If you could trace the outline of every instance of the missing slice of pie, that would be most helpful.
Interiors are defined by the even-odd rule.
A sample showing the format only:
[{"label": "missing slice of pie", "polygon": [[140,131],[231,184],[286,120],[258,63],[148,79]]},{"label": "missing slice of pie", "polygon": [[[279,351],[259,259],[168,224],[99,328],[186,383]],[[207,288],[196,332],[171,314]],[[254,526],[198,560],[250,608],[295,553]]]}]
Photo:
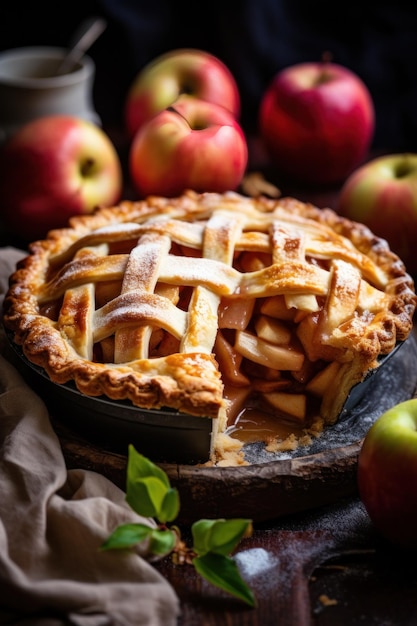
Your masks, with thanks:
[{"label": "missing slice of pie", "polygon": [[74,217],[67,228],[50,232],[46,240],[31,243],[29,253],[10,278],[10,287],[4,301],[4,322],[30,362],[42,367],[54,383],[64,384],[72,380],[82,394],[126,401],[144,409],[170,408],[200,419],[212,418],[214,424],[211,454],[212,462],[219,462],[225,454],[223,432],[230,430],[246,409],[285,422],[296,432],[305,432],[315,423],[325,427],[336,421],[352,387],[363,380],[382,355],[388,354],[411,333],[416,300],[413,282],[400,259],[378,238],[363,225],[349,221],[329,209],[320,209],[292,198],[249,198],[232,192],[223,194],[189,192],[175,199],[156,197],[97,210],[94,215]]}]

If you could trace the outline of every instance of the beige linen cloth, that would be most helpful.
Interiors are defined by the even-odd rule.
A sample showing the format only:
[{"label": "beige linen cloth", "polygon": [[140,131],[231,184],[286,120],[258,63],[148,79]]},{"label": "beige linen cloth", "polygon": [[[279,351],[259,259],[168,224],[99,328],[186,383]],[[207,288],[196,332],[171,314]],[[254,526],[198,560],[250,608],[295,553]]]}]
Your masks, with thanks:
[{"label": "beige linen cloth", "polygon": [[[145,550],[101,552],[98,547],[119,524],[131,521],[154,522],[139,517],[126,505],[123,491],[98,473],[81,470],[66,470],[59,442],[51,426],[45,404],[25,383],[18,372],[7,360],[7,348],[1,324],[0,385],[0,623],[12,626],[170,626],[176,624],[179,611],[179,601],[173,589],[146,558]],[[24,255],[21,251],[7,247],[0,249],[0,306],[16,261]]]}]

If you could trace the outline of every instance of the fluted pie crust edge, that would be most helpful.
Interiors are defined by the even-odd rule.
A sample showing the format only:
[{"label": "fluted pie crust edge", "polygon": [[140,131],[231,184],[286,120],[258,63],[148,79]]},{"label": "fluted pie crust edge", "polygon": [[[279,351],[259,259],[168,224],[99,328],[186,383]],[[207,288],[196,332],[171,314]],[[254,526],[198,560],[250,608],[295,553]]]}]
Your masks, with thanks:
[{"label": "fluted pie crust edge", "polygon": [[[231,396],[246,397],[253,387],[271,407],[279,411],[282,394],[304,396],[309,385],[313,396],[319,397],[318,410],[325,424],[335,423],[351,388],[378,364],[378,358],[391,352],[412,330],[416,299],[413,282],[400,258],[364,225],[347,220],[330,209],[321,209],[293,198],[251,198],[235,193],[220,194],[187,192],[177,198],[150,197],[142,201],[125,201],[114,207],[98,209],[93,215],[72,217],[67,228],[49,232],[47,239],[30,243],[29,252],[12,274],[3,309],[4,324],[29,360],[44,369],[52,381],[61,385],[73,380],[80,393],[129,401],[140,408],[155,409],[166,407],[199,417],[219,419],[218,431],[225,431]],[[319,389],[320,375],[330,364],[336,364],[325,389]],[[282,358],[291,357],[291,365],[275,365]]]}]

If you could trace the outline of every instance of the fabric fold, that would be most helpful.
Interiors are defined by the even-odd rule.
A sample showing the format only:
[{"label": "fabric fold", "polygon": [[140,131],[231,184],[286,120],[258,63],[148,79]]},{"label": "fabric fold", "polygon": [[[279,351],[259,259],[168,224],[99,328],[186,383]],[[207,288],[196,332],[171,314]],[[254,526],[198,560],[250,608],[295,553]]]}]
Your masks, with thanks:
[{"label": "fabric fold", "polygon": [[[102,475],[87,470],[75,469],[67,471],[59,440],[54,431],[44,402],[27,384],[7,357],[7,348],[3,336],[1,344],[3,353],[0,357],[0,623],[17,625],[68,626],[174,626],[179,614],[179,600],[173,588],[147,559],[146,546],[141,546],[134,551],[100,551],[101,544],[118,525],[129,522],[140,522],[154,525],[153,520],[140,517],[127,506],[124,492]],[[8,276],[23,253],[12,248],[0,250],[0,300],[7,289]]]}]

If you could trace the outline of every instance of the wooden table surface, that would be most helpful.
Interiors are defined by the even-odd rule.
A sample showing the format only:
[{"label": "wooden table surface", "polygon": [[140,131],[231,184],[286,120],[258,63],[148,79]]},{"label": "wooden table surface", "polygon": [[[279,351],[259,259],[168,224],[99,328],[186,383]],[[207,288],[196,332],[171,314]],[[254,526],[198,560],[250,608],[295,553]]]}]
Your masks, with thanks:
[{"label": "wooden table surface", "polygon": [[410,626],[417,623],[417,572],[415,566],[415,555],[400,553],[377,536],[361,504],[355,497],[320,510],[255,527],[254,535],[240,544],[236,558],[243,576],[256,595],[258,606],[253,610],[211,586],[196,575],[192,567],[175,565],[167,558],[156,566],[172,584],[180,597],[182,613],[177,626],[363,626]]}]

